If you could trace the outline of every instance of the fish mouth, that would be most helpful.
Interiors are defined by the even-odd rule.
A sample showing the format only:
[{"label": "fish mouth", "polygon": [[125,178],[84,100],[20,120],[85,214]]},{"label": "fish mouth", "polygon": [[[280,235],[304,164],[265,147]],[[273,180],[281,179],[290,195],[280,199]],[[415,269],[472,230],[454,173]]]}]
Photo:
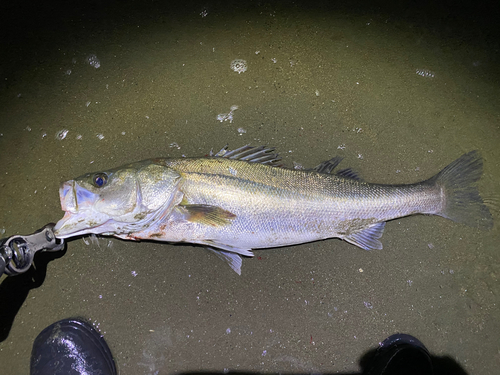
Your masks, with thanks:
[{"label": "fish mouth", "polygon": [[59,190],[60,200],[62,210],[65,211],[64,217],[57,222],[54,228],[54,233],[57,238],[65,238],[91,233],[93,228],[101,224],[109,218],[96,212],[91,208],[98,198],[97,195],[82,187],[74,180],[63,182]]}]

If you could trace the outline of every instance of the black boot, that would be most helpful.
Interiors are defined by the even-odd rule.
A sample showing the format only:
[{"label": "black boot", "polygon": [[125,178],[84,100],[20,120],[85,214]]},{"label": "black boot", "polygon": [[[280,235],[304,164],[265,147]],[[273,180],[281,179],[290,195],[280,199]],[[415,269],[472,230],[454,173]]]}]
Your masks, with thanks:
[{"label": "black boot", "polygon": [[396,334],[387,338],[381,343],[364,374],[369,375],[433,375],[433,369],[430,355],[426,348],[419,340],[412,336],[405,334]]},{"label": "black boot", "polygon": [[37,337],[34,342],[31,356],[30,375],[55,375],[59,374],[70,375],[92,374],[109,375],[116,375],[117,373],[114,361],[111,352],[104,339],[90,324],[78,319],[65,319],[51,325],[43,330]]}]

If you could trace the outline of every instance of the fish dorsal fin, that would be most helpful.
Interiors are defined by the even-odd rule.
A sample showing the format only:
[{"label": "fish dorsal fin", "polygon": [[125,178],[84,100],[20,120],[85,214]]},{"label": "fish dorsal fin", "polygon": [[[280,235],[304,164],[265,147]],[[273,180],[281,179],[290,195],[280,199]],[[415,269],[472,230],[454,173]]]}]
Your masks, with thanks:
[{"label": "fish dorsal fin", "polygon": [[362,181],[362,179],[357,172],[356,172],[350,168],[345,168],[347,169],[343,169],[337,172],[336,175],[340,177],[351,179],[359,181]]},{"label": "fish dorsal fin", "polygon": [[180,207],[186,210],[187,214],[187,220],[191,222],[195,222],[207,225],[214,226],[223,226],[229,224],[236,216],[236,215],[228,211],[216,206],[207,205],[199,204],[194,205],[180,205]]},{"label": "fish dorsal fin", "polygon": [[[311,170],[321,173],[330,174],[340,163],[343,159],[343,157],[337,156],[329,160],[323,162]],[[358,173],[350,168],[345,168],[335,173],[335,175],[341,177],[355,180],[362,181]]]},{"label": "fish dorsal fin", "polygon": [[360,231],[347,236],[343,237],[344,240],[353,244],[363,249],[368,250],[378,249],[379,250],[383,248],[382,243],[378,240],[382,237],[385,225],[385,222],[382,222],[371,225],[371,226]]},{"label": "fish dorsal fin", "polygon": [[315,167],[313,170],[319,173],[323,173],[330,174],[340,163],[343,159],[343,157],[337,156],[329,160],[325,161],[324,161]]},{"label": "fish dorsal fin", "polygon": [[263,164],[278,167],[284,166],[280,163],[281,157],[277,154],[272,152],[276,149],[271,147],[263,146],[253,147],[255,146],[246,145],[234,150],[228,150],[228,145],[226,145],[218,152],[214,154],[212,149],[209,155],[215,157],[220,157],[227,158],[233,160],[239,160]]}]

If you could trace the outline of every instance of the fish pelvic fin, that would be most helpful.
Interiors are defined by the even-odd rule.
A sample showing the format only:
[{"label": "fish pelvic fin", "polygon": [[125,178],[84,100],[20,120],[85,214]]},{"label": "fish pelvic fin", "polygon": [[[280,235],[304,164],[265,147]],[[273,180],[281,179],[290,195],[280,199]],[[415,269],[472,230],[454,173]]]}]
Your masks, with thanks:
[{"label": "fish pelvic fin", "polygon": [[475,150],[463,155],[459,158],[447,166],[435,176],[428,181],[429,183],[436,184],[441,187],[442,194],[444,195],[444,206],[441,212],[435,214],[469,226],[484,229],[491,229],[493,226],[493,218],[488,208],[484,203],[478,191],[477,183],[481,177],[483,169],[483,163],[482,158],[479,152]]},{"label": "fish pelvic fin", "polygon": [[228,264],[231,268],[234,271],[239,275],[241,275],[242,259],[242,257],[238,254],[231,252],[221,250],[212,248],[211,247],[207,247],[205,248],[214,254],[220,259],[224,262]]},{"label": "fish pelvic fin", "polygon": [[362,230],[344,237],[342,237],[344,240],[363,249],[368,250],[375,250],[373,249],[381,250],[383,247],[382,243],[378,240],[382,237],[386,222],[381,222],[372,225]]},{"label": "fish pelvic fin", "polygon": [[253,257],[254,255],[251,248],[236,247],[231,245],[216,241],[217,240],[197,240],[191,242],[203,245],[204,245],[208,247],[215,248],[216,251],[221,250],[228,252],[234,253],[245,256],[249,257]]},{"label": "fish pelvic fin", "polygon": [[220,259],[225,262],[239,275],[241,275],[242,257],[243,256],[253,257],[254,255],[250,249],[244,248],[239,248],[226,244],[212,240],[201,240],[192,242],[200,244],[205,245],[206,249],[212,252]]}]

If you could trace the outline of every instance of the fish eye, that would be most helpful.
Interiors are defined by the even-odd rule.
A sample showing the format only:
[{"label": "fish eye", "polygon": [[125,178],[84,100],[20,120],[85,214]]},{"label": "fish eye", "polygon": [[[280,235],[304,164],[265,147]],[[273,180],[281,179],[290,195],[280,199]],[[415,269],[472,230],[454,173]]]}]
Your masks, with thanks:
[{"label": "fish eye", "polygon": [[98,173],[93,176],[93,184],[97,187],[99,188],[105,186],[108,180],[108,176],[104,173]]}]

